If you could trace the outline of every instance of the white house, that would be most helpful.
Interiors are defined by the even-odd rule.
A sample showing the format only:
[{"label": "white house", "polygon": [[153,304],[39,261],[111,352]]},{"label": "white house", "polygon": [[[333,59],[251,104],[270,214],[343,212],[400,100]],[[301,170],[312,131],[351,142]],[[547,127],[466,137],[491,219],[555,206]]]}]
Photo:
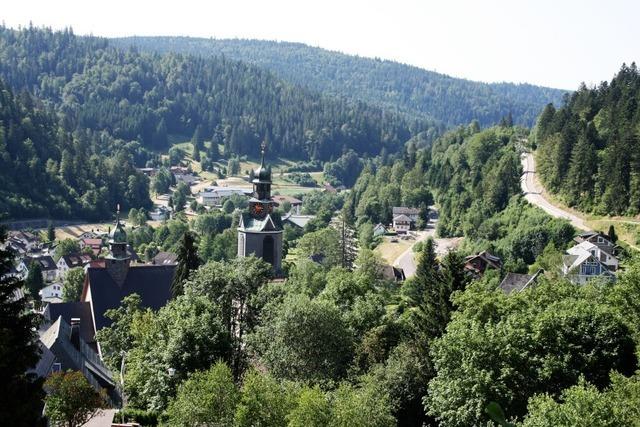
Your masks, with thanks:
[{"label": "white house", "polygon": [[384,224],[380,223],[379,223],[375,225],[373,229],[373,235],[374,237],[381,236],[387,233],[387,229]]},{"label": "white house", "polygon": [[89,264],[91,260],[91,256],[87,254],[73,254],[71,255],[67,255],[60,258],[57,264],[57,277],[62,279],[64,276],[70,269],[78,267],[83,267],[88,264]]},{"label": "white house", "polygon": [[408,217],[413,225],[419,220],[420,209],[416,208],[406,207],[392,207],[392,215],[394,218],[401,215],[404,215]]},{"label": "white house", "polygon": [[205,206],[221,206],[225,198],[229,197],[235,194],[243,196],[247,196],[251,194],[253,190],[246,188],[209,186],[199,193],[197,198],[199,203]]},{"label": "white house", "polygon": [[393,221],[393,226],[397,234],[406,234],[410,230],[412,221],[407,215],[402,214],[400,215],[394,216]]},{"label": "white house", "polygon": [[562,268],[563,274],[569,278],[572,282],[579,284],[584,284],[590,279],[598,276],[602,276],[606,278],[614,279],[613,271],[617,270],[618,266],[618,260],[612,255],[608,253],[589,241],[585,241],[567,250],[567,254],[563,256],[563,264]]},{"label": "white house", "polygon": [[57,303],[62,302],[62,285],[59,283],[53,283],[41,289],[39,292],[40,297],[43,302],[50,302]]}]

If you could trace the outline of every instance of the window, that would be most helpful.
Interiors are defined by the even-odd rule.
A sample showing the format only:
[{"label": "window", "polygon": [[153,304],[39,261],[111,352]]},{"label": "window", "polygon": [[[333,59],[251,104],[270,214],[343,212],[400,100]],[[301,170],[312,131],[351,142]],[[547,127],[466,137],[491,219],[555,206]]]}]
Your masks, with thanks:
[{"label": "window", "polygon": [[52,372],[61,372],[61,363],[57,362],[53,363],[51,371]]}]

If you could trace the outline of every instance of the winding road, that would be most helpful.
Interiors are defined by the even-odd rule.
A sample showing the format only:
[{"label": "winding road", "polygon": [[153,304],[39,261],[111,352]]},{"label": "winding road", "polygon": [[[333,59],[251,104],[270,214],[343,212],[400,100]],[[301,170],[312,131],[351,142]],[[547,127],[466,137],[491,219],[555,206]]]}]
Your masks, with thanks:
[{"label": "winding road", "polygon": [[588,231],[592,231],[586,224],[583,219],[559,207],[552,204],[549,200],[544,197],[544,190],[535,179],[536,168],[535,167],[535,160],[533,154],[529,153],[524,153],[521,157],[523,172],[521,179],[521,186],[523,194],[528,202],[542,209],[550,215],[554,217],[566,219],[575,227],[581,230]]}]

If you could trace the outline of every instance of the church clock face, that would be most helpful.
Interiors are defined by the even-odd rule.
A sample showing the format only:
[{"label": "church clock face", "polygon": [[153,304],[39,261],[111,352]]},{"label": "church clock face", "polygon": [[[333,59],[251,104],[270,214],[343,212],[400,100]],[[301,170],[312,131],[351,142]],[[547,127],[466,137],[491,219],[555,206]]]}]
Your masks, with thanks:
[{"label": "church clock face", "polygon": [[263,205],[259,203],[257,203],[252,206],[252,214],[255,216],[259,216],[257,217],[264,215],[265,211]]}]

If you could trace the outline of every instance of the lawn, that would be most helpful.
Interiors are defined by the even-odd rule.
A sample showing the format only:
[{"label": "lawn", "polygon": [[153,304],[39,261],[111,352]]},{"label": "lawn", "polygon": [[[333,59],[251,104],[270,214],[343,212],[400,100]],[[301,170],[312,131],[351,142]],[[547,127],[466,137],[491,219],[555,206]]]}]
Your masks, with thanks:
[{"label": "lawn", "polygon": [[[398,257],[415,243],[415,240],[403,240],[398,238],[389,236],[385,236],[382,243],[381,243],[375,248],[375,252],[379,254],[387,263],[392,264]],[[398,241],[396,242],[391,242],[392,238]]]}]

